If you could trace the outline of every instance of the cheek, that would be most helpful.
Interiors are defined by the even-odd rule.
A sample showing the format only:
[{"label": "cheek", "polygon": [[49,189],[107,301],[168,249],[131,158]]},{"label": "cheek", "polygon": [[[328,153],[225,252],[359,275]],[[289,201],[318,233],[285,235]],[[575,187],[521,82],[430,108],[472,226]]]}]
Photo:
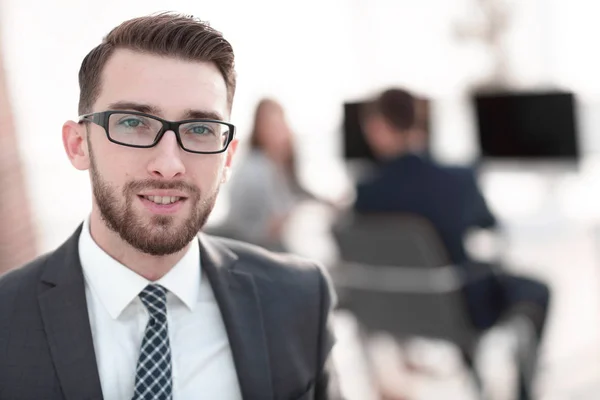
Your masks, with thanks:
[{"label": "cheek", "polygon": [[124,184],[131,180],[141,176],[139,157],[137,161],[135,156],[126,152],[120,151],[123,149],[102,145],[100,146],[94,145],[93,151],[94,155],[94,162],[97,172],[101,179],[111,186],[117,188],[122,188]]},{"label": "cheek", "polygon": [[223,156],[207,156],[210,157],[214,157],[214,160],[209,158],[202,160],[198,160],[191,165],[191,170],[188,171],[194,183],[202,190],[212,190],[218,187],[221,183],[224,171],[225,160]]},{"label": "cheek", "polygon": [[117,193],[122,193],[122,189],[126,183],[135,178],[129,174],[125,166],[116,164],[108,163],[109,162],[97,165],[97,170],[96,172],[102,181],[104,183],[108,185]]}]

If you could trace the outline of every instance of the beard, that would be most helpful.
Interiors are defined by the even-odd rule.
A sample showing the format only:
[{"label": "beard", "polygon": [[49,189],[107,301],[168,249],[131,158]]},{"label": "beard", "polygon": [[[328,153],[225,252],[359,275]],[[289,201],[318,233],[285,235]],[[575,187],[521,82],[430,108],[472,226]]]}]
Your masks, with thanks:
[{"label": "beard", "polygon": [[[215,204],[219,188],[204,199],[199,189],[192,185],[181,181],[163,181],[150,179],[138,181],[131,181],[125,184],[121,194],[125,201],[119,201],[118,190],[103,179],[97,168],[91,146],[89,146],[90,160],[90,171],[93,193],[102,218],[108,228],[119,235],[125,242],[143,253],[156,256],[163,256],[175,253],[186,247],[196,236],[205,224]],[[188,194],[186,201],[191,203],[191,214],[181,223],[177,223],[175,216],[163,215],[154,215],[148,220],[135,212],[133,204],[139,192],[149,189],[178,190]]]}]

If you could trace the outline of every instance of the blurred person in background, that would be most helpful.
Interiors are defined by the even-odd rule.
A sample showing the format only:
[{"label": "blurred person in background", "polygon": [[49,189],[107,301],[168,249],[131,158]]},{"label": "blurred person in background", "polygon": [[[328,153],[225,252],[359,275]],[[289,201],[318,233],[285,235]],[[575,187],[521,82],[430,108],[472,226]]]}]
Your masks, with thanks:
[{"label": "blurred person in background", "polygon": [[327,399],[332,388],[329,363],[333,340],[329,326],[332,295],[322,269],[313,262],[275,254],[245,243],[198,234],[212,210],[221,184],[226,180],[237,145],[230,117],[236,81],[233,49],[220,33],[195,17],[164,13],[128,20],[112,30],[84,59],[79,74],[80,89],[79,118],[63,125],[63,144],[68,157],[75,169],[89,171],[93,195],[90,214],[67,241],[56,250],[0,278],[0,399],[155,399]]},{"label": "blurred person in background", "polygon": [[[415,129],[415,99],[408,91],[393,88],[385,91],[367,105],[361,118],[367,142],[378,160],[375,173],[357,185],[356,192],[355,211],[361,213],[406,213],[420,216],[431,222],[446,247],[450,262],[456,266],[469,283],[465,289],[465,295],[474,325],[480,329],[487,329],[501,319],[515,315],[524,316],[534,327],[539,343],[547,316],[550,295],[548,287],[544,283],[524,277],[509,275],[493,265],[472,260],[465,249],[463,241],[470,228],[494,228],[497,222],[487,205],[471,168],[449,167],[439,165],[430,159],[421,155],[423,141],[421,129]],[[522,399],[527,397],[523,392]]]},{"label": "blurred person in background", "polygon": [[300,186],[297,174],[293,133],[287,121],[282,105],[273,99],[262,99],[256,108],[253,127],[251,135],[249,152],[236,169],[230,182],[230,207],[227,219],[223,227],[223,235],[250,242],[275,251],[285,251],[284,234],[286,223],[297,205],[303,200],[315,198]]},{"label": "blurred person in background", "polygon": [[405,212],[417,214],[426,218],[433,223],[446,246],[452,262],[458,264],[466,262],[469,258],[463,243],[464,236],[470,228],[495,228],[496,219],[489,209],[475,179],[474,171],[470,168],[440,166],[423,155],[425,151],[425,132],[416,122],[417,113],[416,100],[409,92],[399,89],[389,89],[365,106],[361,118],[366,141],[376,157],[378,163],[374,173],[357,184],[354,209],[359,212]]},{"label": "blurred person in background", "polygon": [[411,142],[410,146],[413,153],[418,154],[424,157],[430,157],[429,151],[430,145],[430,101],[428,98],[420,97],[414,97],[414,111],[415,115],[414,122],[412,129]]}]

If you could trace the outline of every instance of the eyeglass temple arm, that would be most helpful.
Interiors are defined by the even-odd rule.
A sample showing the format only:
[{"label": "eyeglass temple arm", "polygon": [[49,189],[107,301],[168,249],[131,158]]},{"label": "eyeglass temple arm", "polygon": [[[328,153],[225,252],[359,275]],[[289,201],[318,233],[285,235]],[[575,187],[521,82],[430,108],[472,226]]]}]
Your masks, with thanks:
[{"label": "eyeglass temple arm", "polygon": [[78,117],[78,121],[81,122],[88,121],[94,123],[98,123],[101,118],[101,116],[96,113],[92,113],[94,114],[87,114],[81,115]]}]

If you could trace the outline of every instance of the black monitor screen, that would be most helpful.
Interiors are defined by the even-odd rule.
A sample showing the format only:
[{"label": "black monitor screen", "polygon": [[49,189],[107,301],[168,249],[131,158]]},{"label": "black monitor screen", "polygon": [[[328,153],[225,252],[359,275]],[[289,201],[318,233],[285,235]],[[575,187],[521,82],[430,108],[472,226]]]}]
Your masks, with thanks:
[{"label": "black monitor screen", "polygon": [[361,102],[357,102],[353,103],[344,103],[344,120],[343,124],[344,140],[344,158],[349,159],[366,159],[373,160],[374,157],[364,137],[363,131],[361,127],[360,120],[361,107],[363,107],[365,103]]},{"label": "black monitor screen", "polygon": [[480,149],[484,158],[558,159],[577,159],[579,154],[577,139],[574,97],[572,93],[554,92],[552,93],[531,93],[477,94],[474,99],[476,111]]}]

